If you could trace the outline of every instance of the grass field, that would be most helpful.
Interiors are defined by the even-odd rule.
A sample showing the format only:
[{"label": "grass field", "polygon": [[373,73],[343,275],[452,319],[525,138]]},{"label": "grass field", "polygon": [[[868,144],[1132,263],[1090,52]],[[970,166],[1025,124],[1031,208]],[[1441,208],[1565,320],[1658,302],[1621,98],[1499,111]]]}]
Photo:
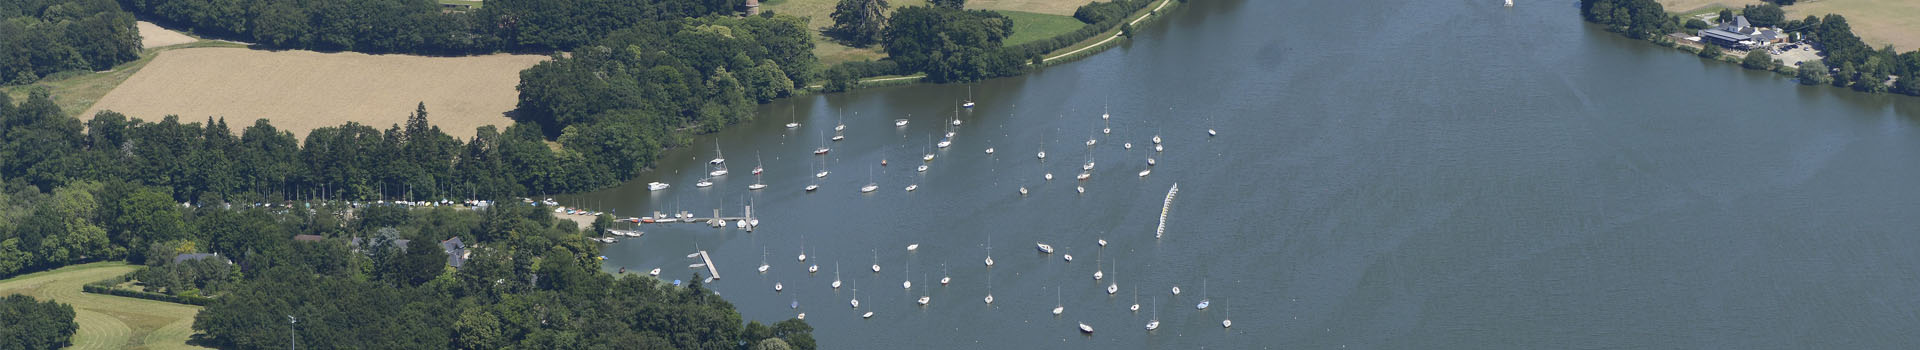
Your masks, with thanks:
[{"label": "grass field", "polygon": [[1057,15],[1007,10],[998,10],[997,12],[1013,20],[1014,24],[1014,35],[1005,40],[1004,44],[1008,46],[1049,38],[1079,29],[1086,24],[1070,16]]},{"label": "grass field", "polygon": [[195,306],[97,294],[83,293],[80,288],[87,283],[120,276],[135,270],[137,266],[116,262],[104,262],[73,266],[0,280],[0,295],[23,294],[43,300],[54,300],[72,305],[75,309],[79,328],[73,340],[73,349],[201,349],[186,344],[192,333],[191,324],[200,307]]},{"label": "grass field", "polygon": [[1899,51],[1910,51],[1920,47],[1920,1],[1908,0],[1830,0],[1804,1],[1785,7],[1788,19],[1800,19],[1809,15],[1820,16],[1831,13],[1843,15],[1855,33],[1875,50],[1890,43]]},{"label": "grass field", "polygon": [[310,130],[355,121],[381,129],[402,122],[420,102],[426,103],[431,121],[450,135],[463,139],[471,137],[478,126],[511,124],[505,113],[515,108],[519,72],[546,58],[538,55],[497,55],[458,57],[432,57],[300,51],[267,51],[236,48],[190,48],[165,51],[90,107],[83,116],[107,109],[145,120],[158,120],[168,114],[180,115],[184,121],[202,121],[209,116],[224,118],[236,132],[262,117],[271,120],[276,127],[302,137]]},{"label": "grass field", "polygon": [[1709,10],[1716,11],[1721,8],[1725,8],[1740,9],[1747,5],[1755,5],[1763,3],[1759,0],[1660,0],[1658,1],[1668,12],[1675,13],[1691,13]]},{"label": "grass field", "polygon": [[33,88],[44,88],[49,90],[55,101],[67,114],[77,116],[88,109],[102,97],[140,70],[161,52],[175,49],[205,47],[244,47],[240,44],[216,41],[204,41],[176,32],[167,30],[143,21],[136,25],[142,36],[144,49],[139,59],[119,65],[106,72],[73,72],[57,74],[35,84],[20,86],[11,86],[3,89],[16,103],[23,101]]}]

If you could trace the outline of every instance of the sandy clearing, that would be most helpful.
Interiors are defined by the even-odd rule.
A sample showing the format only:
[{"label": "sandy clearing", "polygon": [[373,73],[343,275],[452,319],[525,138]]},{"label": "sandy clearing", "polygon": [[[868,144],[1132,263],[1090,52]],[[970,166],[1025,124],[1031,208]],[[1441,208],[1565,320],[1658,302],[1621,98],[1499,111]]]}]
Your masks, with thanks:
[{"label": "sandy clearing", "polygon": [[300,51],[268,51],[234,48],[192,48],[163,51],[146,67],[100,99],[82,117],[87,118],[101,110],[111,110],[152,122],[172,113],[189,122],[204,121],[207,117],[224,118],[236,134],[259,118],[270,119],[275,126],[302,138],[312,129],[355,121],[382,129],[403,122],[419,102],[427,105],[430,120],[450,135],[464,139],[471,137],[479,126],[512,124],[504,114],[515,107],[519,72],[547,58],[535,55],[495,55],[460,57],[434,57]]},{"label": "sandy clearing", "polygon": [[186,35],[176,31],[169,30],[147,21],[138,21],[136,28],[141,37],[142,47],[148,49],[195,42],[197,39]]}]

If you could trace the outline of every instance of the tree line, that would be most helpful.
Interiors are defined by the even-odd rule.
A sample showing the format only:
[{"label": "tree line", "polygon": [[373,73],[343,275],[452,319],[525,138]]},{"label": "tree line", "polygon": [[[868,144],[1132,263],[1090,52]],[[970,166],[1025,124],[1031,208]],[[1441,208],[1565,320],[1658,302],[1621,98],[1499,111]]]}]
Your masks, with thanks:
[{"label": "tree line", "polygon": [[610,160],[607,171],[630,174],[648,165],[661,147],[679,144],[674,131],[687,126],[701,132],[716,132],[723,126],[753,119],[755,105],[790,95],[815,78],[817,61],[811,52],[814,46],[803,18],[782,15],[740,18],[719,16],[653,22],[610,33],[605,39],[576,51],[569,57],[558,57],[522,71],[516,120],[542,126],[546,132],[591,159]]},{"label": "tree line", "polygon": [[224,0],[121,0],[129,10],[205,34],[237,39],[270,48],[301,49],[379,53],[470,54],[509,51],[541,52],[568,49],[597,40],[606,33],[653,21],[731,13],[736,5],[727,0],[488,0],[481,8],[470,11],[448,11],[432,0],[338,0],[320,1],[290,0],[242,1]]},{"label": "tree line", "polygon": [[41,302],[32,297],[23,295],[9,295],[0,298],[0,325],[7,325],[0,328],[0,346],[12,349],[58,349],[71,345],[71,339],[78,326],[74,319],[75,312],[70,305],[49,301]]},{"label": "tree line", "polygon": [[828,30],[829,36],[854,47],[881,44],[890,57],[880,62],[855,61],[829,67],[822,74],[824,91],[842,91],[856,86],[858,78],[882,75],[924,73],[927,81],[939,83],[964,82],[1023,74],[1034,64],[1042,63],[1044,54],[1065,48],[1117,27],[1123,27],[1126,17],[1150,4],[1154,0],[1119,0],[1090,2],[1075,10],[1075,18],[1087,24],[1079,29],[1050,38],[1011,46],[1004,45],[1004,40],[1013,34],[1013,21],[996,12],[964,9],[964,0],[933,1],[926,6],[907,6],[886,15],[887,2],[882,0],[841,0],[831,16],[835,23]]},{"label": "tree line", "polygon": [[0,3],[0,85],[28,84],[59,72],[84,70],[93,71],[107,70],[118,64],[138,59],[141,45],[133,14],[124,11],[112,0],[13,0]]},{"label": "tree line", "polygon": [[[1794,73],[1802,84],[1829,84],[1871,93],[1891,92],[1920,96],[1920,79],[1896,79],[1892,77],[1911,77],[1920,74],[1920,49],[1903,53],[1896,51],[1890,44],[1876,50],[1855,35],[1844,16],[1831,14],[1795,20],[1784,20],[1784,11],[1776,4],[1747,5],[1742,11],[1754,26],[1776,26],[1788,34],[1797,34],[1820,50],[1822,60],[1808,62],[1797,68],[1779,66],[1763,53],[1750,52],[1741,60],[1744,67],[1759,69],[1777,69]],[[1652,0],[1581,0],[1582,16],[1589,21],[1606,26],[1608,30],[1619,32],[1635,38],[1666,42],[1665,34],[1679,32],[1684,22],[1680,17],[1666,13],[1660,4]],[[1722,54],[1719,48],[1709,44],[1700,53],[1702,57],[1717,58]],[[1732,13],[1729,9],[1721,14],[1723,20],[1730,20]],[[1704,22],[1686,27],[1705,28]],[[1789,5],[1792,1],[1776,1],[1781,5]]]}]

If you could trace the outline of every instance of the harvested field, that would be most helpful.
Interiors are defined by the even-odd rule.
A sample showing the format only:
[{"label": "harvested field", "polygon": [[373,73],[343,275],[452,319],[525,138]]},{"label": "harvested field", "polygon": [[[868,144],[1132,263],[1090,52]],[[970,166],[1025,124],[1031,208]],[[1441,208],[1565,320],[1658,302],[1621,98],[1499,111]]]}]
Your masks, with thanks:
[{"label": "harvested field", "polygon": [[1688,13],[1705,9],[1714,8],[1729,8],[1737,10],[1747,5],[1755,5],[1763,3],[1759,0],[1660,0],[1658,1],[1668,13]]},{"label": "harvested field", "polygon": [[201,349],[186,343],[193,332],[190,327],[200,307],[195,306],[81,292],[82,286],[87,283],[120,276],[139,268],[119,262],[104,262],[65,267],[51,271],[29,274],[0,281],[0,295],[23,294],[43,300],[56,300],[74,307],[79,328],[74,337],[72,349]]},{"label": "harvested field", "polygon": [[1030,12],[1036,13],[1068,16],[1072,16],[1074,11],[1079,7],[1093,1],[1089,0],[968,0],[964,6],[968,9],[1000,10]]},{"label": "harvested field", "polygon": [[[866,48],[854,48],[843,45],[822,35],[821,30],[832,26],[833,22],[830,16],[839,0],[773,0],[761,2],[763,10],[809,18],[808,27],[814,30],[816,47],[813,51],[823,64],[831,65],[843,62],[865,60],[878,60],[886,57],[884,50],[878,45]],[[1070,17],[1075,9],[1089,2],[1088,0],[971,0],[966,3],[966,9],[1027,12],[1037,14],[1069,16],[1065,19],[1078,23]],[[1028,18],[1048,19],[1050,23],[1035,24],[1019,23],[1022,18],[1014,18],[1018,28],[1035,27],[1045,29],[1059,28],[1054,18],[1047,16],[1032,16]],[[889,0],[889,5],[894,9],[909,6],[927,6],[926,0]],[[1034,40],[1016,31],[1015,38]],[[1047,38],[1059,33],[1046,33]]]},{"label": "harvested field", "polygon": [[299,51],[268,51],[233,48],[190,48],[165,51],[93,105],[81,118],[87,118],[100,110],[111,110],[146,120],[158,120],[167,115],[179,115],[183,121],[202,121],[208,117],[225,118],[236,133],[259,118],[270,119],[275,126],[303,138],[309,130],[354,121],[381,129],[403,122],[419,102],[427,105],[430,120],[451,136],[470,139],[478,126],[512,124],[505,114],[516,104],[519,72],[547,58],[534,55],[497,55],[462,57],[433,57]]},{"label": "harvested field", "polygon": [[147,21],[138,21],[136,28],[141,37],[142,47],[146,49],[150,49],[168,46],[190,43],[199,40],[179,32],[166,29]]},{"label": "harvested field", "polygon": [[1899,51],[1910,51],[1920,47],[1920,1],[1904,0],[1820,0],[1818,1],[1801,1],[1792,6],[1785,6],[1788,19],[1800,19],[1809,15],[1822,16],[1830,13],[1844,16],[1852,29],[1866,44],[1875,49],[1891,44]]},{"label": "harvested field", "polygon": [[1000,10],[996,12],[1008,17],[1014,24],[1014,34],[1004,40],[1004,44],[1010,46],[1053,37],[1082,28],[1085,24],[1070,16],[1055,15],[1018,11]]}]

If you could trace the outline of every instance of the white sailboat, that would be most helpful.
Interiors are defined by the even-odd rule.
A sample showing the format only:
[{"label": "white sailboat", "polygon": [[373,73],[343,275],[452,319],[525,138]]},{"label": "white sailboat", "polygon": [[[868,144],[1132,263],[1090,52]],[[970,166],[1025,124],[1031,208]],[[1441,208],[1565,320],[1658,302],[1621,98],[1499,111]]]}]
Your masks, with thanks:
[{"label": "white sailboat", "polygon": [[1036,247],[1038,251],[1044,254],[1050,254],[1054,252],[1054,248],[1050,245],[1040,242],[1036,242]]},{"label": "white sailboat", "polygon": [[994,302],[994,298],[991,292],[991,276],[990,274],[986,276],[987,282],[987,295],[983,299],[984,303],[989,305]]},{"label": "white sailboat", "polygon": [[[1232,324],[1230,313],[1230,304],[1226,306],[1227,315],[1226,318],[1222,320],[1221,324],[1222,324],[1223,328],[1231,328]],[[1227,300],[1223,300],[1223,304],[1227,303]]]},{"label": "white sailboat", "polygon": [[[816,148],[813,152],[813,154],[818,155],[824,155],[830,152],[830,148],[826,146],[825,142],[822,142],[820,146]],[[824,139],[823,132],[821,137]]]},{"label": "white sailboat", "polygon": [[1102,239],[1097,239],[1097,243],[1099,247],[1105,247],[1109,244],[1106,240]]},{"label": "white sailboat", "polygon": [[943,277],[940,281],[941,285],[945,286],[949,284],[951,279],[950,280],[950,275],[947,270],[946,264],[943,262]]},{"label": "white sailboat", "polygon": [[859,300],[857,298],[857,280],[853,282],[852,291],[852,296],[850,300],[850,304],[852,308],[857,309],[859,308],[860,304]]},{"label": "white sailboat", "polygon": [[909,244],[906,248],[907,251],[912,252],[917,251],[920,245],[917,243],[911,243],[913,244]]},{"label": "white sailboat", "polygon": [[1109,295],[1113,295],[1117,293],[1118,289],[1117,284],[1117,260],[1115,268],[1116,272],[1115,280],[1111,280],[1109,286],[1105,289]]},{"label": "white sailboat", "polygon": [[874,191],[878,189],[877,183],[873,182],[872,175],[872,170],[870,167],[870,183],[864,186],[860,189],[861,193],[869,193]]},{"label": "white sailboat", "polygon": [[804,242],[804,235],[802,239],[801,248],[802,252],[797,255],[797,260],[800,262],[805,262],[807,259],[807,255],[805,251]]},{"label": "white sailboat", "polygon": [[1103,261],[1097,257],[1096,260],[1096,271],[1093,275],[1093,279],[1097,281],[1104,279],[1104,273],[1102,265]]},{"label": "white sailboat", "polygon": [[[903,289],[907,289],[910,290],[912,286],[912,282],[909,280],[903,280],[902,287],[903,285]],[[910,263],[906,269],[906,275],[910,276],[910,271],[911,265]]]},{"label": "white sailboat", "polygon": [[760,173],[762,172],[762,168],[757,165],[754,170],[754,174],[756,178],[756,182],[747,186],[748,190],[759,190],[763,189],[768,186],[762,181]]},{"label": "white sailboat", "polygon": [[972,109],[975,105],[975,102],[971,98],[971,85],[968,88],[968,98],[960,105],[964,108]]},{"label": "white sailboat", "polygon": [[1160,136],[1156,134],[1151,139],[1152,143],[1158,145],[1162,143],[1162,140]]},{"label": "white sailboat", "polygon": [[1181,294],[1181,289],[1176,285],[1171,288],[1171,291],[1172,295],[1177,296]]},{"label": "white sailboat", "polygon": [[908,125],[909,123],[909,119],[903,118],[899,119],[896,119],[894,123],[895,127],[904,127]]},{"label": "white sailboat", "polygon": [[712,186],[713,184],[711,176],[706,178],[702,178],[699,182],[696,182],[696,187],[700,188],[704,188]]},{"label": "white sailboat", "polygon": [[995,150],[993,147],[989,147],[985,149],[985,154],[990,155],[994,154]]},{"label": "white sailboat", "polygon": [[1061,316],[1064,311],[1063,299],[1061,299],[1060,293],[1060,289],[1057,285],[1056,290],[1057,304],[1055,308],[1052,309],[1052,314],[1055,316]]},{"label": "white sailboat", "polygon": [[925,172],[929,169],[927,164],[921,164],[923,165],[920,165],[915,169],[919,172]]},{"label": "white sailboat", "polygon": [[757,268],[758,272],[764,274],[769,270],[770,266],[766,260],[767,252],[764,246],[763,249],[763,260],[762,264]]},{"label": "white sailboat", "polygon": [[725,161],[722,156],[718,140],[716,140],[716,158],[710,162],[714,166],[713,170],[709,172],[709,176],[716,177],[724,176],[728,174],[728,171],[725,165]]},{"label": "white sailboat", "polygon": [[1130,309],[1131,312],[1136,312],[1141,308],[1137,301],[1139,295],[1138,292],[1138,286],[1136,286],[1134,302],[1131,304]]},{"label": "white sailboat", "polygon": [[840,271],[837,260],[835,264],[836,267],[835,272],[836,273],[835,280],[831,284],[832,288],[837,290],[842,284],[840,275]]},{"label": "white sailboat", "polygon": [[821,166],[815,174],[814,174],[816,178],[823,178],[827,177],[830,173],[825,164],[825,160],[823,157],[821,160]]},{"label": "white sailboat", "polygon": [[1157,297],[1153,299],[1154,311],[1154,315],[1149,322],[1145,327],[1146,330],[1151,331],[1156,330],[1159,326],[1159,322],[1157,318]]},{"label": "white sailboat", "polygon": [[1070,262],[1074,259],[1070,253],[1070,248],[1067,248],[1069,252],[1063,253],[1063,257],[1062,257],[1065,262]]},{"label": "white sailboat", "polygon": [[871,265],[871,270],[875,273],[879,273],[881,270],[880,266],[877,263],[877,248],[876,250],[872,250],[874,255],[873,256],[873,265]]},{"label": "white sailboat", "polygon": [[1163,146],[1159,144],[1155,144],[1157,145],[1154,145],[1155,152],[1164,152]]},{"label": "white sailboat", "polygon": [[910,192],[917,190],[917,184],[911,184],[904,189],[904,190]]},{"label": "white sailboat", "polygon": [[[835,126],[834,131],[839,132],[844,131],[846,127],[844,123],[844,111],[842,111],[839,117],[839,123]],[[856,114],[857,116],[857,111]]]},{"label": "white sailboat", "polygon": [[661,273],[661,269],[659,268],[654,268],[648,272],[649,276],[656,277]]},{"label": "white sailboat", "polygon": [[[930,149],[929,148],[927,152],[923,157],[923,161],[925,161],[929,162],[935,158],[935,156],[934,152]],[[929,139],[930,141],[930,137],[929,135]]]},{"label": "white sailboat", "polygon": [[785,125],[787,129],[793,129],[802,125],[797,122],[795,110],[791,105],[790,107],[790,122]]},{"label": "white sailboat", "polygon": [[1090,334],[1094,333],[1094,329],[1090,326],[1082,322],[1078,324],[1079,331],[1084,334]]},{"label": "white sailboat", "polygon": [[1206,297],[1206,282],[1203,278],[1203,298],[1201,302],[1196,305],[1196,310],[1203,310],[1207,309],[1210,305],[1210,299]]},{"label": "white sailboat", "polygon": [[774,286],[774,291],[779,292],[783,291],[783,286],[781,283],[777,282]]},{"label": "white sailboat", "polygon": [[988,243],[986,247],[987,255],[984,261],[985,266],[990,267],[994,266],[994,261],[991,255],[991,238],[989,235],[988,239]]},{"label": "white sailboat", "polygon": [[1053,179],[1053,175],[1049,172],[1043,175],[1043,178],[1048,181],[1050,181]]},{"label": "white sailboat", "polygon": [[[930,301],[930,291],[924,291],[923,294],[917,301],[920,306],[926,306]],[[926,276],[923,273],[923,283]]]}]

